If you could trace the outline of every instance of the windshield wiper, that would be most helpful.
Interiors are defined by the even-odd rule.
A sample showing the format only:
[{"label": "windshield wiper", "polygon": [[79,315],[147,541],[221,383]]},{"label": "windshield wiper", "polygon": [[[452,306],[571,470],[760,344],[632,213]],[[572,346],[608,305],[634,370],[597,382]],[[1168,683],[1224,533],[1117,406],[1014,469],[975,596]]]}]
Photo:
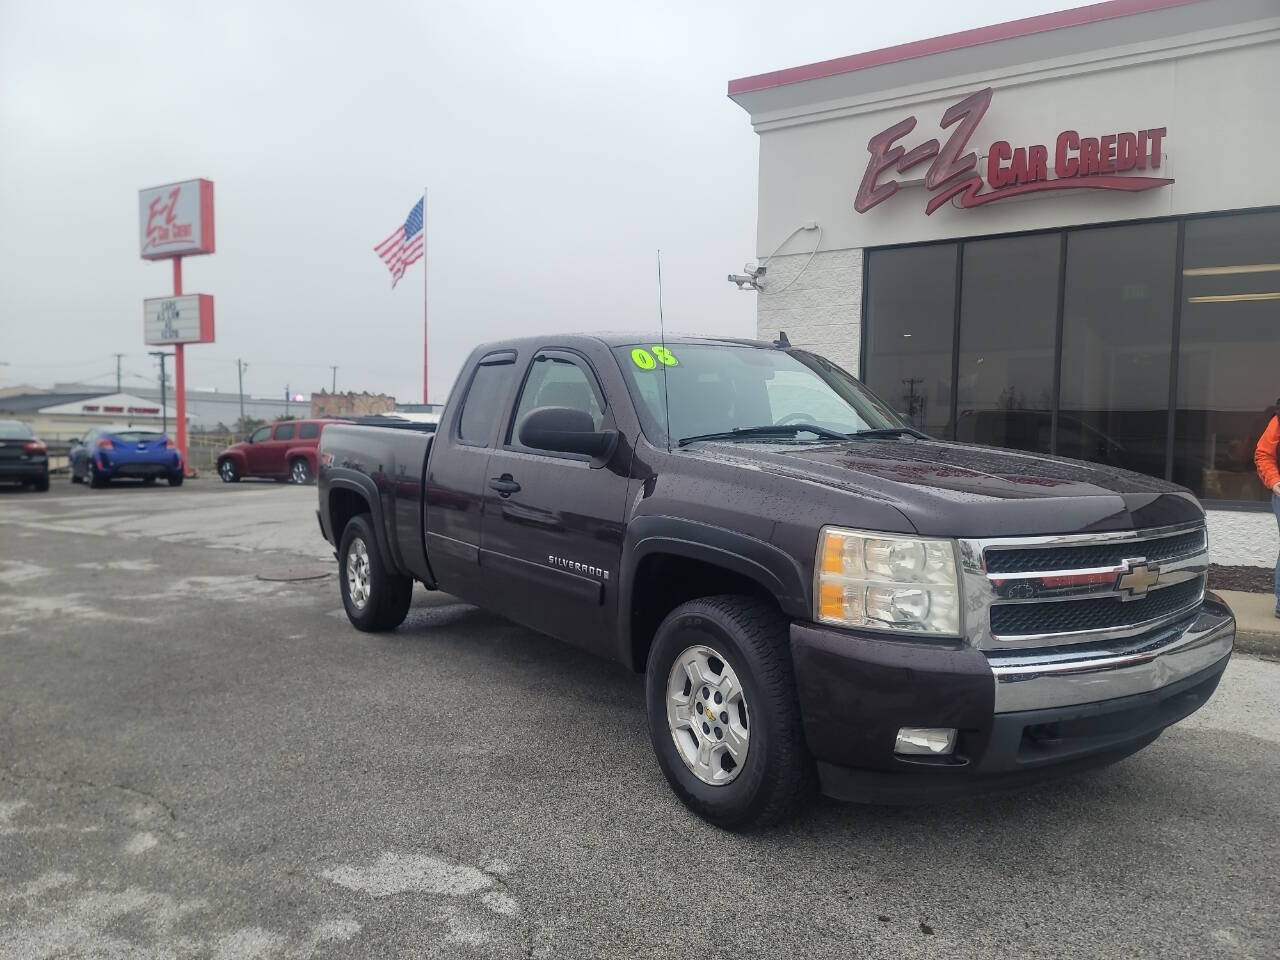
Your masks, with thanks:
[{"label": "windshield wiper", "polygon": [[844,441],[850,436],[815,424],[803,423],[755,426],[691,436],[680,439],[677,445],[682,447],[693,442],[712,440],[728,440],[747,439],[759,437],[793,437],[800,433],[811,433],[821,438]]},{"label": "windshield wiper", "polygon": [[865,439],[892,438],[902,436],[910,436],[917,439],[926,440],[934,439],[926,434],[911,427],[893,427],[858,430],[847,436],[852,439]]}]

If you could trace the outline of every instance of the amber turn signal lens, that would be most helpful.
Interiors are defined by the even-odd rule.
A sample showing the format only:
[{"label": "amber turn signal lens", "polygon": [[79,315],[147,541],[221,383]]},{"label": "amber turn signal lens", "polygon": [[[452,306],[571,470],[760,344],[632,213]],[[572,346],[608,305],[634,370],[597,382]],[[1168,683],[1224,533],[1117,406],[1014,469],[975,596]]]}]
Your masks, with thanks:
[{"label": "amber turn signal lens", "polygon": [[844,570],[844,550],[845,542],[842,537],[826,535],[823,541],[823,554],[821,564],[821,573],[842,574]]},{"label": "amber turn signal lens", "polygon": [[845,615],[845,588],[843,584],[823,582],[820,586],[820,616],[836,619],[843,619]]}]

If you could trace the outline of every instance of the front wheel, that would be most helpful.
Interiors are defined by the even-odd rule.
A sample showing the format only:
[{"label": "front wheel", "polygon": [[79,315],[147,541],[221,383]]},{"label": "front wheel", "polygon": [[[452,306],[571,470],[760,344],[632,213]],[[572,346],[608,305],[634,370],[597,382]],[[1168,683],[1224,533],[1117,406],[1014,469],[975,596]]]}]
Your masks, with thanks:
[{"label": "front wheel", "polygon": [[394,574],[386,569],[378,552],[375,531],[370,513],[356,515],[349,521],[343,533],[338,552],[341,595],[348,618],[357,629],[368,632],[380,632],[397,628],[406,618],[412,598],[412,579]]},{"label": "front wheel", "polygon": [[312,478],[312,474],[308,462],[303,458],[297,458],[292,463],[290,469],[290,479],[292,483],[302,485],[310,483]]},{"label": "front wheel", "polygon": [[240,481],[240,474],[234,462],[229,459],[221,461],[218,465],[218,473],[223,482],[228,483],[234,483]]},{"label": "front wheel", "polygon": [[788,623],[774,605],[744,596],[719,596],[692,601],[675,608],[657,630],[646,669],[646,696],[650,736],[660,767],[674,791],[691,810],[717,826],[738,831],[769,826],[789,818],[805,801],[814,783],[813,766],[805,745],[788,642]]}]

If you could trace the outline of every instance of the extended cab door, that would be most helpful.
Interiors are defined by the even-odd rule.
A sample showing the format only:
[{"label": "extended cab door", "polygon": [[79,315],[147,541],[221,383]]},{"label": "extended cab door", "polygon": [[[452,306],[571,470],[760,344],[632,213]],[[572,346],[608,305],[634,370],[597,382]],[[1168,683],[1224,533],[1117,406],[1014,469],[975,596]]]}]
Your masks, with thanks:
[{"label": "extended cab door", "polygon": [[440,588],[468,600],[493,606],[494,596],[488,589],[479,566],[482,515],[489,474],[487,469],[492,447],[496,443],[503,411],[509,408],[515,385],[516,351],[507,349],[483,355],[472,369],[455,408],[447,411],[436,432],[428,462],[425,495],[426,544],[429,561]]},{"label": "extended cab door", "polygon": [[614,419],[596,373],[585,358],[570,351],[543,349],[531,359],[513,415],[507,420],[501,441],[489,458],[480,564],[485,573],[490,604],[517,621],[570,642],[612,653],[629,455],[616,452],[607,463],[585,456],[528,449],[519,442],[518,429],[523,417],[540,406],[572,407],[591,414],[597,430],[614,428]]}]

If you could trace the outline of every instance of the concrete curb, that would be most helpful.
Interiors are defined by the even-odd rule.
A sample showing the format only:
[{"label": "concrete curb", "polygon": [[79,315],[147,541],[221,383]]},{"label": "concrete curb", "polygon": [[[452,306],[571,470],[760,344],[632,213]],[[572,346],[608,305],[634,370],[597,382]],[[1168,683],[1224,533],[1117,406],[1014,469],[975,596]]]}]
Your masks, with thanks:
[{"label": "concrete curb", "polygon": [[1280,659],[1280,618],[1275,617],[1275,600],[1274,595],[1220,590],[1215,591],[1230,607],[1237,619],[1237,632],[1235,649],[1239,652]]}]

